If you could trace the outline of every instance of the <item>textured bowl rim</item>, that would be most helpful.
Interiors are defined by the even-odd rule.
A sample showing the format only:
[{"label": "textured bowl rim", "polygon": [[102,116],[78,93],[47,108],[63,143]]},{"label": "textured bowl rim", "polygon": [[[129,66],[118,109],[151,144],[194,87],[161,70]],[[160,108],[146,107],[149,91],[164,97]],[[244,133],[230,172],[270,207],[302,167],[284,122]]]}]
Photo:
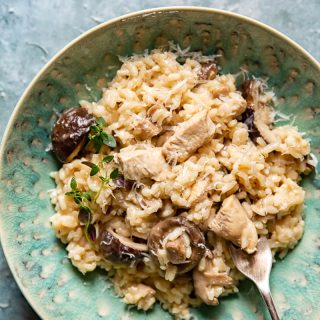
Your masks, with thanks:
[{"label": "textured bowl rim", "polygon": [[[320,63],[300,45],[281,32],[267,25],[252,18],[236,13],[224,10],[205,7],[189,6],[170,6],[168,7],[158,7],[137,11],[111,19],[92,28],[83,33],[70,42],[55,54],[39,71],[27,87],[18,101],[7,124],[0,147],[0,172],[2,172],[2,168],[4,164],[4,156],[5,145],[13,128],[13,125],[22,106],[32,90],[35,84],[42,76],[55,62],[62,55],[69,49],[81,41],[88,36],[97,31],[112,25],[115,23],[132,18],[141,16],[142,17],[152,14],[170,12],[189,11],[204,12],[232,17],[244,22],[257,26],[274,35],[287,43],[298,51],[313,64],[320,74]],[[0,220],[0,239],[4,254],[5,257],[12,274],[20,290],[30,305],[40,318],[50,320],[54,320],[48,313],[31,295],[27,288],[23,286],[22,281],[18,276],[15,270],[13,263],[10,259],[7,249],[8,244],[4,240],[3,234],[6,232],[1,219]]]}]

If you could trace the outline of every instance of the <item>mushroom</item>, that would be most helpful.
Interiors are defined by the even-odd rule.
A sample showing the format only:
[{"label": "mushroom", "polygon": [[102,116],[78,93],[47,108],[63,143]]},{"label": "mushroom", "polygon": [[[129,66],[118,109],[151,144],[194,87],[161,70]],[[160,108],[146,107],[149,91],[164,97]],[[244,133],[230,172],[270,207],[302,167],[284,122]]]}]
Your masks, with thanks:
[{"label": "mushroom", "polygon": [[251,107],[247,107],[247,108],[242,114],[242,119],[243,123],[247,125],[249,136],[251,139],[251,140],[255,142],[259,136],[260,138],[261,136],[261,135],[255,124],[255,118],[254,109]]},{"label": "mushroom", "polygon": [[247,107],[246,111],[242,115],[242,121],[247,125],[249,133],[250,138],[254,141],[260,136],[268,143],[273,143],[277,141],[277,138],[274,133],[270,128],[270,126],[273,120],[272,110],[266,104],[259,101],[259,96],[263,91],[263,83],[255,79],[253,80],[247,80],[241,85],[240,90],[243,96],[247,102]]},{"label": "mushroom", "polygon": [[136,243],[130,239],[120,235],[116,233],[110,228],[103,232],[100,241],[100,250],[104,258],[113,262],[118,263],[128,263],[137,262],[143,260],[143,258],[148,257],[148,248],[146,244],[140,243]]},{"label": "mushroom", "polygon": [[176,267],[176,274],[182,274],[188,272],[197,265],[204,254],[206,249],[204,235],[196,225],[185,218],[181,216],[168,218],[157,223],[151,230],[148,239],[148,248],[155,261],[159,264],[161,269],[166,270],[173,266]]},{"label": "mushroom", "polygon": [[52,144],[54,153],[55,153],[59,161],[64,162],[69,162],[76,157],[81,150],[85,143],[91,126],[95,123],[95,117],[88,113],[86,109],[82,107],[78,108],[73,108],[63,112],[55,124],[52,130],[51,137]]},{"label": "mushroom", "polygon": [[249,219],[247,214],[245,210],[242,206],[240,202],[235,195],[231,195],[223,201],[222,205],[216,216],[209,222],[208,228],[219,236],[234,243],[234,244],[239,246],[248,253],[252,253],[256,251],[256,247],[258,239],[257,232],[253,222]]},{"label": "mushroom", "polygon": [[201,63],[201,70],[198,77],[199,80],[213,80],[216,76],[218,71],[217,66],[212,60],[208,60],[208,61]]},{"label": "mushroom", "polygon": [[217,298],[211,292],[212,287],[221,286],[219,287],[233,286],[233,279],[225,273],[218,273],[212,262],[212,258],[208,259],[206,256],[205,261],[205,266],[203,270],[199,270],[199,268],[195,268],[193,271],[193,279],[195,291],[196,295],[201,298],[203,302],[209,305],[216,305],[219,303]]}]

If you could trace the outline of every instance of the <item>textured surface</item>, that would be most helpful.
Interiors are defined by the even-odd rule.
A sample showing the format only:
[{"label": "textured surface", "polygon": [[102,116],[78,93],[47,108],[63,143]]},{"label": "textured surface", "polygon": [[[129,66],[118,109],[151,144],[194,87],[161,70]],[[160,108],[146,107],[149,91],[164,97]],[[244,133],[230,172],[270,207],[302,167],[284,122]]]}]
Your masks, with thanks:
[{"label": "textured surface", "polygon": [[[275,2],[249,1],[232,2],[222,1],[144,1],[128,3],[120,1],[110,9],[105,2],[97,2],[95,7],[93,1],[86,5],[77,5],[74,0],[60,6],[60,1],[49,2],[44,1],[40,4],[29,2],[28,7],[20,2],[10,1],[10,5],[0,3],[0,29],[4,30],[0,44],[2,55],[0,65],[0,101],[2,116],[0,130],[1,134],[15,102],[31,78],[49,57],[78,34],[101,21],[133,10],[161,5],[186,4],[204,5],[237,11],[273,25],[299,42],[317,58],[319,58],[319,23],[316,19],[319,6],[316,1],[309,3],[307,8],[303,8],[302,2],[298,2],[293,6],[287,4],[277,5],[278,9],[275,13],[273,7]],[[1,206],[1,212],[19,212],[23,220],[19,222],[20,238],[11,238],[15,242],[25,242],[23,229],[27,226],[28,232],[31,231],[34,241],[41,242],[42,235],[37,233],[41,224],[45,221],[46,215],[31,216],[24,213],[44,211],[50,214],[51,208],[43,191],[53,186],[50,180],[38,183],[41,173],[46,174],[55,163],[46,163],[47,159],[45,155],[39,167],[37,163],[37,174],[29,173],[24,167],[33,167],[39,157],[43,155],[41,150],[47,142],[45,138],[38,140],[32,136],[45,137],[51,114],[34,123],[39,128],[29,137],[17,136],[10,143],[14,146],[24,138],[34,146],[25,152],[24,164],[20,166],[15,161],[15,156],[12,152],[7,154],[7,161],[14,163],[14,181],[22,182],[28,176],[30,184],[22,190],[23,186],[16,186],[11,200],[15,205],[11,204],[7,207]],[[311,233],[297,249],[284,263],[284,267],[292,262],[295,267],[292,275],[280,276],[287,282],[291,283],[290,288],[305,286],[298,290],[306,297],[304,305],[300,303],[300,309],[292,308],[284,298],[285,292],[278,295],[278,300],[288,320],[293,316],[315,315],[313,305],[314,299],[309,299],[305,289],[308,282],[312,283],[316,273],[306,274],[294,272],[303,266],[308,267],[302,258],[296,260],[296,255],[305,251],[305,246],[312,248],[319,239],[313,238]],[[6,265],[2,262],[0,280],[0,319],[6,319],[10,316],[15,319],[36,318],[17,291]],[[56,252],[63,257],[64,252],[58,244],[53,247],[31,252],[37,259],[37,255],[45,256],[49,266],[43,270],[38,265],[31,265],[35,258],[22,260],[21,264],[27,270],[33,270],[34,274],[42,274],[41,278],[52,283],[51,272],[55,272],[52,266]],[[280,95],[287,93],[291,98],[282,101],[284,105],[291,105],[290,109],[298,112],[296,91],[304,84],[306,92],[311,92],[311,100],[315,89],[309,80],[298,75],[298,79],[303,79],[294,84],[288,92],[286,86],[279,88]],[[16,129],[27,130],[32,127],[33,114],[30,110],[24,114],[28,122],[21,123]],[[259,301],[249,284],[240,299],[245,303],[247,293],[254,302]],[[76,101],[67,99],[76,93],[71,91],[65,93],[65,97],[57,107],[70,106]],[[317,132],[313,122],[303,121],[301,129],[311,132],[317,137]],[[237,303],[233,298],[228,298],[219,308],[221,317],[227,306]],[[78,96],[94,99],[96,93],[80,89]],[[96,274],[91,280],[88,289],[102,278],[103,274]],[[264,57],[269,60],[270,64],[276,67],[278,63],[272,57],[272,51]],[[312,225],[312,217],[317,219],[316,210],[312,210],[306,223]],[[319,272],[319,256],[310,269]],[[63,296],[50,296],[54,304],[59,304]],[[50,12],[57,11],[59,18],[49,21]],[[106,306],[100,305],[100,315],[109,314]],[[61,286],[68,280],[57,276],[56,283]],[[28,285],[36,287],[38,279],[34,278]],[[38,291],[38,296],[49,297],[45,291]],[[30,207],[22,205],[26,199],[31,199]],[[75,292],[67,292],[70,299],[77,297]],[[257,315],[251,319],[257,319],[262,309],[259,304]],[[304,115],[300,111],[300,120],[305,116],[312,116],[312,112]],[[280,65],[285,62],[281,60],[281,53],[277,52]],[[230,317],[239,319],[240,315],[231,313]],[[308,207],[312,204],[316,205],[309,196]],[[13,189],[9,181],[5,188]],[[315,105],[315,101],[309,100],[308,104]],[[48,228],[48,237],[53,237]],[[58,74],[53,74],[53,78],[57,78]],[[88,281],[79,277],[79,281]],[[313,142],[318,145],[316,137]],[[316,297],[320,292],[314,292]],[[228,66],[232,69],[236,66]],[[66,268],[70,268],[68,262]]]}]

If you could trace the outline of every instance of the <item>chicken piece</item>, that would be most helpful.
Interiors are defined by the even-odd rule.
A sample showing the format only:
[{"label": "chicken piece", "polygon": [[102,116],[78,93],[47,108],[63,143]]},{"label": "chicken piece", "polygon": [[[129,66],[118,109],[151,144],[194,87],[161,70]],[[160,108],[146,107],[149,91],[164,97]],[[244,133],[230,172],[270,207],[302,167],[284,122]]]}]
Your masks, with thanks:
[{"label": "chicken piece", "polygon": [[125,178],[131,180],[139,181],[144,178],[150,178],[157,181],[170,169],[164,158],[162,152],[162,148],[156,148],[150,145],[146,144],[138,144],[121,149],[120,153],[117,156],[117,160],[119,164],[120,169],[123,173]]},{"label": "chicken piece", "polygon": [[141,117],[137,117],[133,122],[133,127],[134,127],[133,131],[133,135],[139,140],[146,140],[151,138],[154,136],[158,135],[161,131],[161,130],[158,126],[154,124],[149,120]]},{"label": "chicken piece", "polygon": [[157,147],[162,147],[164,144],[174,133],[173,131],[167,131],[165,132],[158,137],[156,144]]},{"label": "chicken piece", "polygon": [[246,212],[239,201],[235,195],[231,195],[223,201],[222,205],[216,216],[212,220],[208,226],[210,230],[217,234],[219,236],[234,243],[234,244],[239,246],[249,254],[255,252],[258,239],[257,232],[255,227],[253,223],[248,217]]},{"label": "chicken piece", "polygon": [[181,162],[185,160],[194,152],[206,142],[211,137],[212,137],[215,131],[215,126],[209,117],[207,111],[202,111],[183,123],[177,128],[175,133],[165,142],[162,148],[167,161],[172,162],[176,161]]},{"label": "chicken piece", "polygon": [[201,298],[203,302],[209,305],[216,305],[219,303],[217,297],[214,297],[210,292],[213,287],[229,287],[234,285],[233,279],[225,273],[218,273],[208,257],[207,257],[205,261],[205,266],[204,270],[199,270],[199,268],[195,268],[193,272],[193,279],[195,291],[196,295]]}]

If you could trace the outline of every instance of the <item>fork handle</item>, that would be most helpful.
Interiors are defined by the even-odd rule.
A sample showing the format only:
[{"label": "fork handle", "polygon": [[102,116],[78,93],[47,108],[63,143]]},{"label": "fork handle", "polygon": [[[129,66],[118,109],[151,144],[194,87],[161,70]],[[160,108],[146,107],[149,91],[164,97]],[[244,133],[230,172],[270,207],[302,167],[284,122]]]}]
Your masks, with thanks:
[{"label": "fork handle", "polygon": [[265,290],[261,289],[260,292],[266,304],[269,311],[270,315],[272,319],[273,320],[280,320],[279,316],[278,315],[272,298],[270,290]]}]

